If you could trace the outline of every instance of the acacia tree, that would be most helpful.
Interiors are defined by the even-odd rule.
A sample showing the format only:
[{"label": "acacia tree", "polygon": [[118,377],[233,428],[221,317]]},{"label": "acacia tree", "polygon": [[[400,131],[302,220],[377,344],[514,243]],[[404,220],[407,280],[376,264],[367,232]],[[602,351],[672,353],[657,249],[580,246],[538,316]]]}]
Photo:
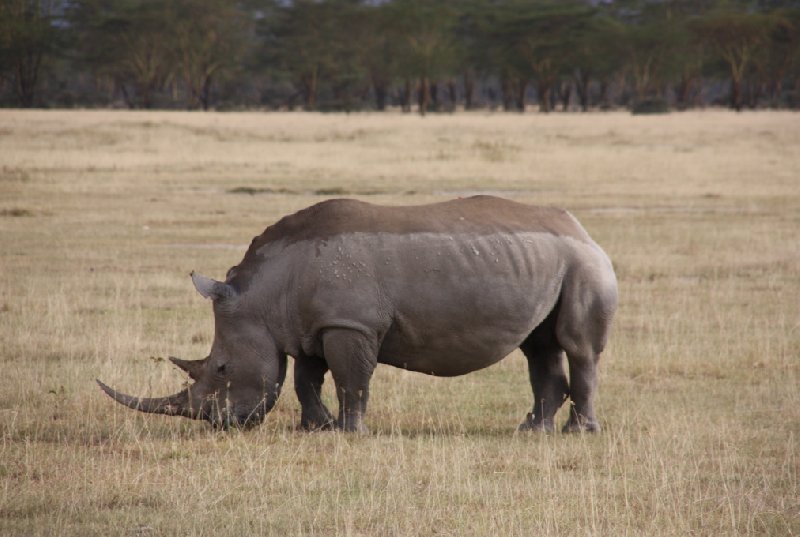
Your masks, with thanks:
[{"label": "acacia tree", "polygon": [[75,3],[71,18],[72,25],[77,37],[79,51],[90,68],[100,76],[107,76],[112,80],[130,108],[138,107],[152,108],[156,94],[171,78],[174,72],[175,56],[174,36],[170,4],[145,0],[85,0]]},{"label": "acacia tree", "polygon": [[764,53],[759,63],[759,70],[766,86],[771,106],[779,106],[782,94],[782,84],[788,77],[793,68],[800,67],[800,8],[788,8],[779,10],[771,15],[773,22],[770,29],[769,38],[769,46],[762,49]]},{"label": "acacia tree", "polygon": [[520,112],[524,112],[526,105],[526,97],[531,75],[528,59],[520,52],[523,48],[521,41],[525,38],[527,27],[518,20],[518,15],[528,13],[517,9],[522,7],[521,3],[511,0],[500,2],[491,9],[486,9],[490,16],[487,26],[487,48],[491,51],[489,61],[499,81],[503,104],[503,108],[507,111],[515,109]]},{"label": "acacia tree", "polygon": [[230,74],[239,64],[245,51],[250,30],[249,20],[231,3],[226,0],[177,0],[174,5],[174,13],[171,18],[174,43],[175,62],[186,89],[187,97],[188,108],[202,107],[203,111],[209,109],[213,82]]},{"label": "acacia tree", "polygon": [[730,107],[738,111],[742,109],[742,82],[756,56],[767,43],[772,20],[764,13],[749,13],[741,10],[729,9],[713,10],[694,23],[694,27],[700,39],[712,49],[726,65],[730,79]]},{"label": "acacia tree", "polygon": [[[11,94],[23,107],[33,104],[45,77],[58,78],[62,96],[80,95],[88,103],[99,101],[96,89],[109,88],[107,94],[120,92],[130,106],[156,106],[171,82],[174,103],[185,101],[189,108],[208,108],[219,85],[235,79],[238,95],[263,103],[275,96],[294,95],[307,108],[329,107],[348,108],[373,96],[376,109],[384,109],[394,87],[402,81],[404,109],[409,110],[416,89],[421,114],[444,103],[454,107],[462,87],[465,107],[470,108],[481,79],[493,100],[498,83],[506,108],[524,109],[529,83],[536,83],[540,110],[551,111],[556,94],[567,104],[574,90],[584,111],[590,106],[593,89],[619,86],[639,99],[675,94],[679,106],[688,106],[707,81],[702,68],[721,69],[731,82],[731,106],[753,105],[766,95],[775,106],[800,93],[798,50],[800,19],[796,0],[452,0],[179,0],[1,0],[0,5],[0,74],[5,102]],[[247,51],[258,51],[258,55],[245,65],[243,55]],[[70,50],[61,36],[73,36]]]},{"label": "acacia tree", "polygon": [[432,3],[421,0],[396,0],[390,6],[398,37],[399,70],[406,78],[406,100],[411,86],[410,80],[418,80],[418,92],[419,113],[425,116],[433,99],[432,86],[441,77],[452,72],[454,63],[456,48],[453,30],[455,13],[449,2]]},{"label": "acacia tree", "polygon": [[503,16],[506,7],[495,0],[461,0],[457,4],[453,33],[455,41],[454,70],[462,79],[464,108],[468,110],[476,107],[478,82],[496,77],[502,72],[510,70],[504,65],[509,59],[506,55],[503,37],[496,30],[498,22]]},{"label": "acacia tree", "polygon": [[58,39],[58,28],[52,24],[58,2],[45,0],[4,0],[0,5],[0,77],[8,81],[12,87],[21,106],[30,108],[34,104],[37,85],[44,58],[55,50]]},{"label": "acacia tree", "polygon": [[335,33],[336,9],[331,2],[317,2],[313,0],[297,0],[292,3],[278,4],[271,19],[267,23],[267,42],[268,52],[274,65],[288,75],[302,99],[304,107],[309,111],[317,107],[321,81],[333,60],[332,43]]},{"label": "acacia tree", "polygon": [[385,111],[391,87],[398,74],[398,38],[391,11],[385,4],[370,4],[362,6],[358,11],[357,22],[358,33],[359,56],[372,88],[376,110]]},{"label": "acacia tree", "polygon": [[383,44],[381,39],[376,39],[368,27],[364,9],[357,0],[328,0],[333,8],[333,19],[330,28],[330,57],[326,77],[331,97],[330,105],[339,109],[349,110],[357,106],[357,101],[364,98],[369,92],[370,82],[386,76],[386,80],[380,80],[387,84],[391,82],[391,73],[374,62],[369,66],[367,62],[369,44],[377,47]]},{"label": "acacia tree", "polygon": [[707,61],[707,47],[703,41],[698,39],[689,29],[688,19],[682,18],[674,22],[673,33],[675,37],[673,43],[672,70],[671,77],[675,82],[673,86],[677,106],[681,109],[689,108],[699,97],[702,87],[702,78],[703,68]]},{"label": "acacia tree", "polygon": [[591,104],[590,91],[592,83],[599,82],[602,87],[607,87],[609,79],[623,67],[621,58],[624,58],[624,26],[617,20],[598,10],[586,18],[585,23],[578,26],[569,33],[569,45],[565,51],[564,63],[568,74],[572,76],[581,111],[588,111]]},{"label": "acacia tree", "polygon": [[536,82],[540,112],[550,112],[553,108],[552,97],[557,81],[566,74],[569,64],[567,60],[573,53],[576,45],[573,41],[575,35],[580,34],[593,12],[592,8],[581,2],[572,1],[556,2],[549,0],[539,0],[535,2],[508,2],[500,6],[501,12],[496,29],[496,38],[503,42],[506,59],[503,63],[516,68],[509,70],[513,72],[520,65],[525,65],[529,74]]},{"label": "acacia tree", "polygon": [[625,62],[626,69],[631,78],[636,102],[659,94],[663,91],[664,75],[672,50],[674,35],[666,29],[662,21],[645,21],[627,25],[624,38]]}]

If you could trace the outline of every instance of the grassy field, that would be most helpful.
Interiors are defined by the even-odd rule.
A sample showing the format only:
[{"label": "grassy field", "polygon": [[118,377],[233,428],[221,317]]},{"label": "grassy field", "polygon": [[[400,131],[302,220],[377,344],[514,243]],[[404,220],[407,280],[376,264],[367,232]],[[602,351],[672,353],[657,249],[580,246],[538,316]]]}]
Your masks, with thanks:
[{"label": "grassy field", "polygon": [[[597,535],[800,535],[800,116],[789,113],[696,112],[647,117],[622,114],[417,116],[83,111],[0,111],[0,535],[321,535]],[[604,432],[598,435],[520,434],[514,430],[532,404],[525,362],[519,351],[491,369],[445,380],[379,366],[373,382],[368,436],[295,432],[300,413],[289,373],[283,397],[263,425],[251,431],[219,433],[200,422],[135,413],[111,402],[93,383],[96,376],[129,394],[161,395],[177,391],[186,378],[162,357],[202,358],[208,351],[214,328],[210,306],[194,290],[187,274],[193,269],[219,279],[240,260],[250,239],[278,217],[328,197],[350,196],[386,204],[417,204],[487,191],[530,203],[561,205],[571,210],[613,258],[620,282],[620,307],[611,343],[602,360],[599,415]],[[334,408],[330,381],[324,395]]]}]

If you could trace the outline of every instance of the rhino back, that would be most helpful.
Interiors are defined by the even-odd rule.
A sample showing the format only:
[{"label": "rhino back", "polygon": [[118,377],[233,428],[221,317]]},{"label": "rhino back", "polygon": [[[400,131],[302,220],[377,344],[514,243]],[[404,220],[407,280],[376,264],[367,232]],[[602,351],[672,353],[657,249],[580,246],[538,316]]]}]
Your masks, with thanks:
[{"label": "rhino back", "polygon": [[591,240],[583,228],[565,211],[559,208],[532,206],[496,197],[482,195],[425,205],[407,206],[381,206],[350,199],[335,199],[323,201],[283,218],[253,239],[244,261],[270,242],[282,241],[288,243],[310,240],[324,239],[341,234],[360,232],[384,232],[402,234],[425,232],[460,233],[466,232],[481,233],[504,231],[539,231],[561,236],[570,236],[583,241]]}]

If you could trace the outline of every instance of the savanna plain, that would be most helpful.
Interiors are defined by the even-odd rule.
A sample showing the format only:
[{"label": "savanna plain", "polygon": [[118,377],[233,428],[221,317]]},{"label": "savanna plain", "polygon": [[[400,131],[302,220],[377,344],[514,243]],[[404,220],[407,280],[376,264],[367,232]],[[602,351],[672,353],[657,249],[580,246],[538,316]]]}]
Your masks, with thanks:
[{"label": "savanna plain", "polygon": [[[392,114],[224,113],[0,110],[0,535],[41,535],[366,535],[800,535],[798,452],[800,421],[800,117],[795,113],[706,111],[642,117],[619,113],[516,115],[475,113],[421,117]],[[195,292],[188,276],[192,269],[219,279],[240,260],[251,238],[282,216],[329,197],[353,197],[381,204],[417,204],[489,192],[524,202],[562,206],[573,212],[613,259],[620,284],[620,305],[609,346],[602,357],[598,414],[604,431],[598,435],[516,433],[532,401],[525,360],[518,351],[497,365],[461,378],[440,379],[380,366],[374,375],[366,435],[297,432],[300,417],[290,371],[280,400],[263,425],[247,431],[216,432],[202,422],[136,413],[112,402],[95,386],[95,377],[136,396],[176,393],[188,379],[164,357],[203,358],[214,336],[211,306]],[[329,377],[323,392],[329,408],[337,406]]]}]

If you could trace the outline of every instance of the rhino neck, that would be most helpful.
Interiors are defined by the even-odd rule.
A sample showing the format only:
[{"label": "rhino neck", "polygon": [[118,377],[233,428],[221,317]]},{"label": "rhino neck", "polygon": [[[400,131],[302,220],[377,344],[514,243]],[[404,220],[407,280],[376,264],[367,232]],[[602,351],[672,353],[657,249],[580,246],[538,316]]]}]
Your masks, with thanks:
[{"label": "rhino neck", "polygon": [[292,280],[293,269],[286,266],[286,262],[278,257],[271,259],[263,259],[261,263],[235,267],[232,271],[236,270],[235,275],[231,282],[241,293],[239,309],[238,314],[263,326],[270,335],[279,352],[294,355],[291,335],[294,327],[297,323],[295,318],[297,310],[296,290]]}]

